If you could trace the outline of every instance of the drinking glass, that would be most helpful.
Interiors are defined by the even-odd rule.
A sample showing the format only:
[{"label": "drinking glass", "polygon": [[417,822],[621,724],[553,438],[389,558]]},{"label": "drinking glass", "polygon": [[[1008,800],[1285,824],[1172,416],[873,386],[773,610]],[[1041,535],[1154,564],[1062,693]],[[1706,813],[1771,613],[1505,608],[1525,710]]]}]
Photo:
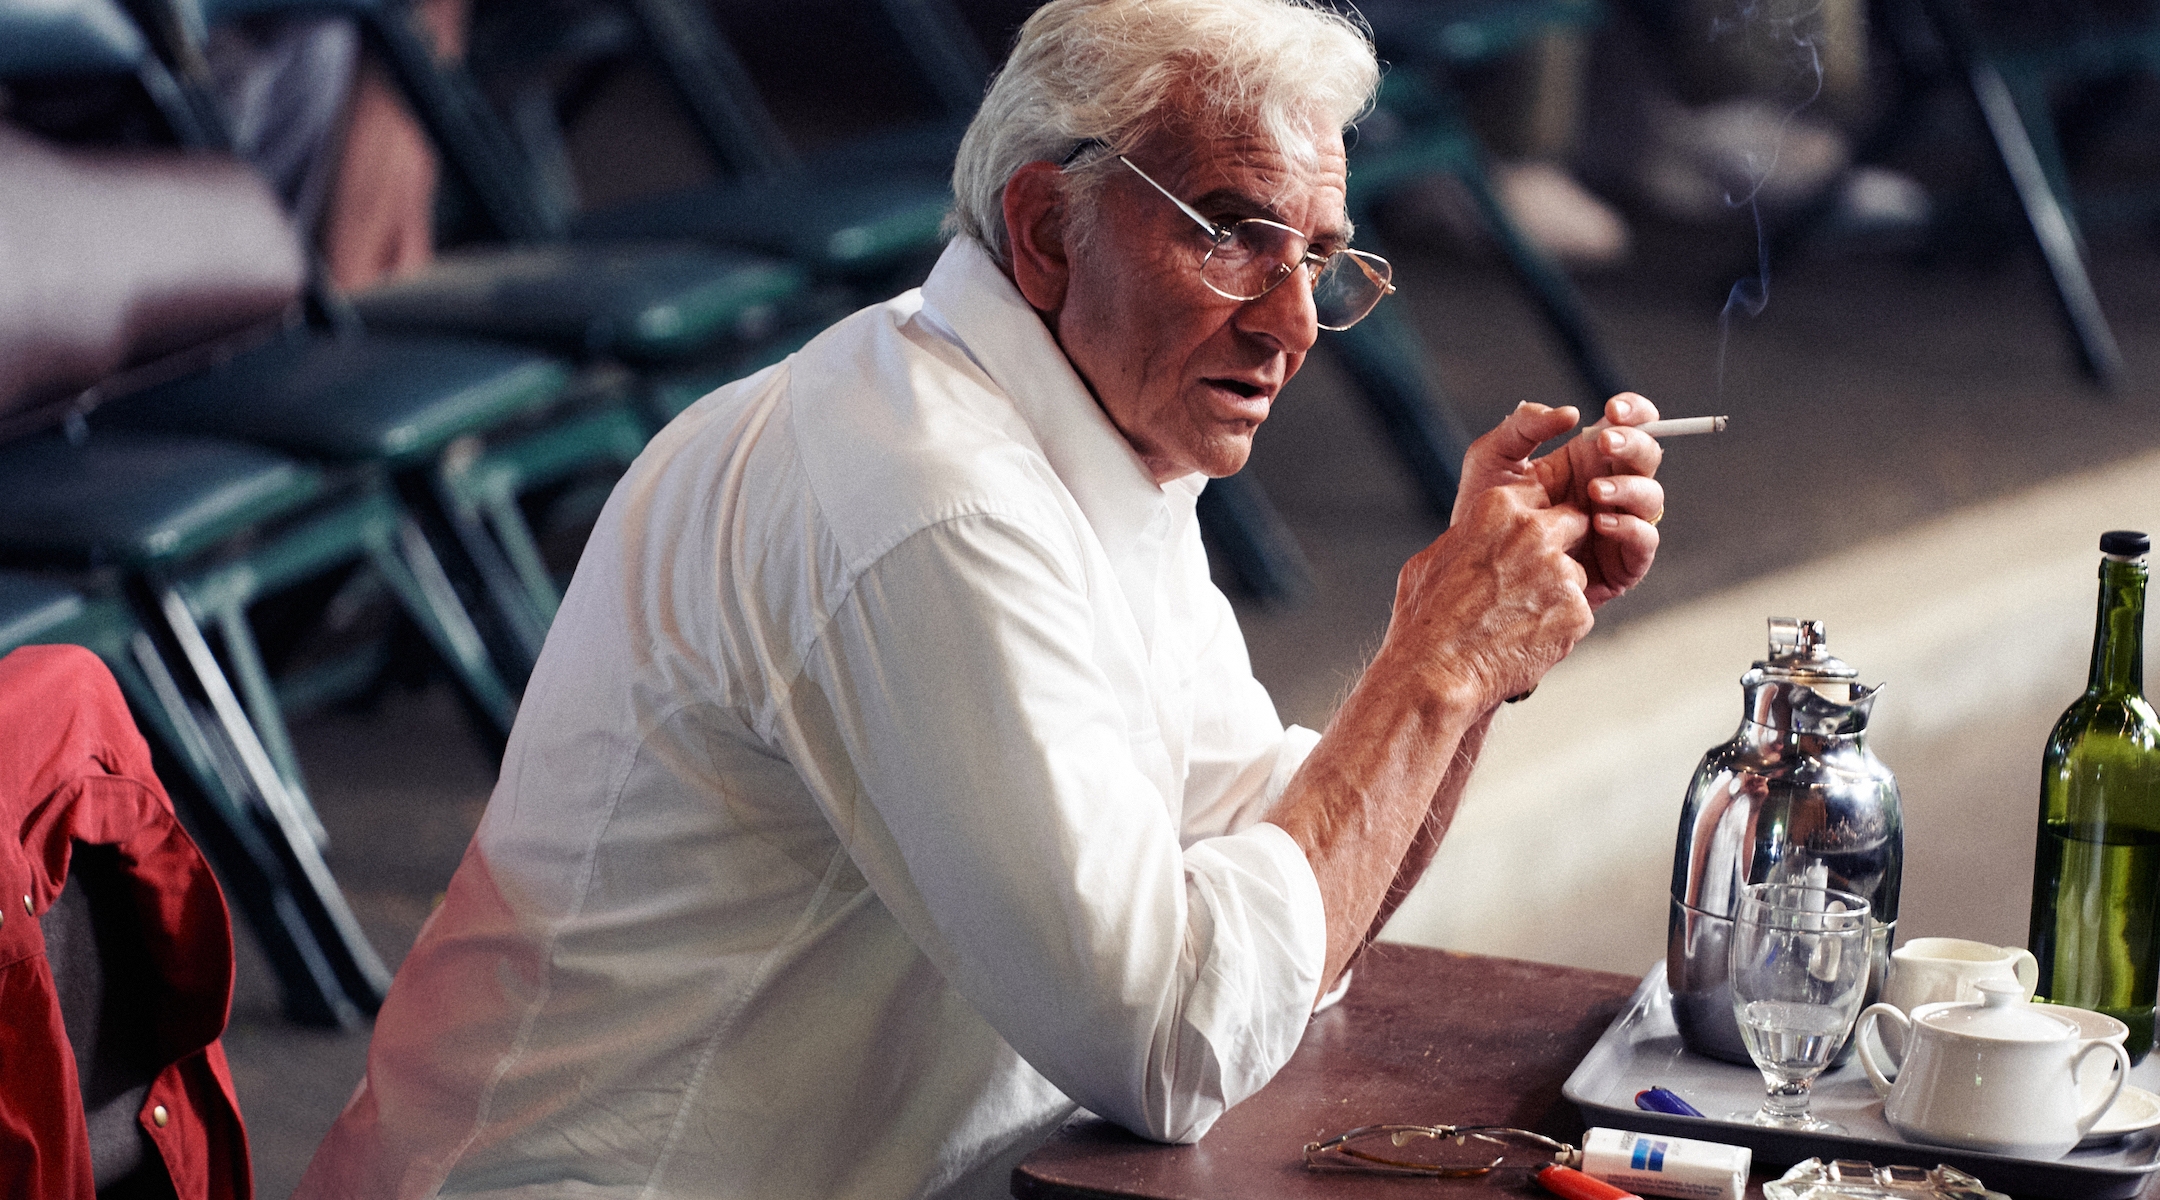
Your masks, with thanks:
[{"label": "drinking glass", "polygon": [[1857,895],[1820,886],[1770,883],[1745,886],[1734,914],[1730,974],[1734,1006],[1743,1041],[1766,1082],[1766,1098],[1758,1111],[1731,1114],[1731,1120],[1795,1130],[1842,1133],[1843,1129],[1808,1112],[1812,1084],[1843,1045],[1862,1003],[1870,971],[1870,905]]}]

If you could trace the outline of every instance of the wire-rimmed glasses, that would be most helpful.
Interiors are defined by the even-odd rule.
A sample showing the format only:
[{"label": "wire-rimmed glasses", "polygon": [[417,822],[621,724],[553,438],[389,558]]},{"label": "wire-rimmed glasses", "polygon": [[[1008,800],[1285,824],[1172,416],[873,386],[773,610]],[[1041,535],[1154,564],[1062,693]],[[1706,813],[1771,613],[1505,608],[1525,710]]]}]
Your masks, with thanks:
[{"label": "wire-rimmed glasses", "polygon": [[1383,1124],[1358,1127],[1328,1139],[1304,1145],[1304,1160],[1309,1168],[1442,1178],[1474,1178],[1512,1169],[1531,1171],[1556,1164],[1571,1165],[1580,1159],[1575,1147],[1530,1131],[1504,1126],[1468,1125],[1464,1126]]},{"label": "wire-rimmed glasses", "polygon": [[1391,265],[1383,257],[1345,247],[1323,253],[1313,251],[1306,233],[1264,218],[1245,218],[1219,226],[1158,183],[1123,155],[1115,156],[1204,230],[1212,243],[1200,266],[1201,281],[1211,290],[1228,299],[1244,302],[1261,298],[1305,267],[1319,326],[1334,332],[1349,328],[1369,314],[1382,298],[1393,292]]},{"label": "wire-rimmed glasses", "polygon": [[1730,976],[1734,1009],[1743,1042],[1765,1080],[1766,1099],[1756,1112],[1731,1114],[1730,1120],[1804,1131],[1843,1132],[1841,1127],[1809,1113],[1812,1083],[1844,1044],[1860,1008],[1871,970],[1871,906],[1858,895],[1823,887],[1770,883],[1745,886],[1736,907],[1730,951]]}]

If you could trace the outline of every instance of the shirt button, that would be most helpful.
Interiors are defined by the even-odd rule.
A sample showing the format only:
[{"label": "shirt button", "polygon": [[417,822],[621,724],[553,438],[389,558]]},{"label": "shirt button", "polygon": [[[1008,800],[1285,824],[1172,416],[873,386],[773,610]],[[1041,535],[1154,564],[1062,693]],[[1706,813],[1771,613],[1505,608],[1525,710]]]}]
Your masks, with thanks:
[{"label": "shirt button", "polygon": [[161,1104],[153,1107],[151,1115],[153,1123],[160,1128],[166,1127],[170,1119],[170,1114],[167,1108]]}]

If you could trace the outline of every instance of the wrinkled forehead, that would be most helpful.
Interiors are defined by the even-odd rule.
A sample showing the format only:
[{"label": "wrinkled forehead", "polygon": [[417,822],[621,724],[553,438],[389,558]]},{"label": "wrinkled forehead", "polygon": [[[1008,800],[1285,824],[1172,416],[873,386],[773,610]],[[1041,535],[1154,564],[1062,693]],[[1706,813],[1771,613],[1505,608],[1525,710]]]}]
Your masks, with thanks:
[{"label": "wrinkled forehead", "polygon": [[1224,215],[1267,216],[1312,234],[1348,236],[1349,222],[1346,210],[1347,164],[1342,133],[1328,128],[1275,138],[1252,130],[1206,133],[1182,123],[1167,122],[1142,141],[1141,153],[1170,176],[1158,179],[1178,197],[1196,205],[1207,199],[1226,206]]}]

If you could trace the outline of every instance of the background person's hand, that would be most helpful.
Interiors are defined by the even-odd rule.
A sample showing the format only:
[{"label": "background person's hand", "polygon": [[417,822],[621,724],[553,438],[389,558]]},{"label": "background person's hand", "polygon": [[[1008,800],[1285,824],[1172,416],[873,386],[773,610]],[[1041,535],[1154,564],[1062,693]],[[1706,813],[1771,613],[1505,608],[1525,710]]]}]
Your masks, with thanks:
[{"label": "background person's hand", "polygon": [[1572,405],[1555,408],[1526,402],[1473,444],[1465,456],[1454,519],[1459,522],[1482,491],[1512,483],[1534,481],[1544,490],[1549,503],[1571,505],[1592,518],[1586,537],[1572,552],[1586,571],[1585,596],[1593,610],[1633,587],[1648,573],[1659,542],[1653,522],[1663,514],[1665,496],[1654,476],[1663,456],[1657,440],[1630,428],[1657,419],[1656,406],[1641,396],[1627,392],[1608,400],[1605,416],[1611,427],[1589,437],[1575,437],[1553,452],[1533,460],[1530,456],[1539,444],[1575,429],[1580,414]]},{"label": "background person's hand", "polygon": [[[434,202],[440,169],[432,147],[382,65],[365,58],[356,77],[321,237],[323,254],[333,285],[341,291],[355,291],[424,269],[434,258]],[[468,0],[420,0],[413,12],[442,60],[461,59],[465,49],[468,20]]]},{"label": "background person's hand", "polygon": [[432,149],[388,80],[370,63],[359,72],[323,230],[323,253],[334,287],[350,293],[425,268],[433,259],[433,223],[437,165]]}]

